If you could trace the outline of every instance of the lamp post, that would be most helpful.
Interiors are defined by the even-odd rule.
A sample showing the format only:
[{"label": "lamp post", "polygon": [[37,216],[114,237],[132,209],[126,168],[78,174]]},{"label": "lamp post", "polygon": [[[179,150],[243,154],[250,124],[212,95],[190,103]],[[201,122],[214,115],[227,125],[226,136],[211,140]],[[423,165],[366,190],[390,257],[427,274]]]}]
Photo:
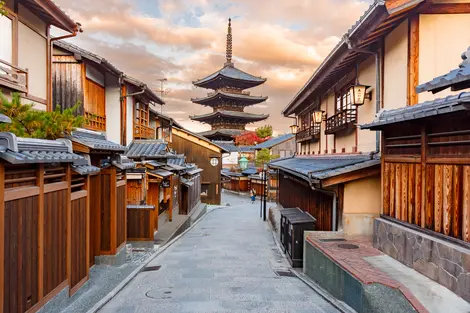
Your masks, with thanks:
[{"label": "lamp post", "polygon": [[247,169],[249,161],[243,156],[239,161],[239,165],[242,171]]},{"label": "lamp post", "polygon": [[267,176],[268,164],[265,163],[263,166],[263,174],[264,172],[263,179],[263,217],[263,221],[266,221],[266,203],[268,192],[267,180]]}]

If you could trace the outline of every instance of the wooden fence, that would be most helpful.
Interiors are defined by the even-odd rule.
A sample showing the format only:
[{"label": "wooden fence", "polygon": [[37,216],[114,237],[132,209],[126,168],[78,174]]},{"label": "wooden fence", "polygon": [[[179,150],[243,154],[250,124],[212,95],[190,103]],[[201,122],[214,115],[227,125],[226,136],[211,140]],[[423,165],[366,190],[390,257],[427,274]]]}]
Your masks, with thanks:
[{"label": "wooden fence", "polygon": [[455,117],[438,123],[432,120],[422,125],[412,124],[400,127],[390,126],[384,130],[383,139],[383,146],[384,154],[382,167],[383,191],[383,214],[389,217],[433,231],[451,237],[470,242],[470,127],[463,117]]},{"label": "wooden fence", "polygon": [[1,198],[0,203],[0,260],[4,261],[0,269],[0,312],[17,312],[36,311],[67,286],[71,295],[88,279],[87,237],[89,211],[87,190],[88,184],[86,179],[79,183],[74,183],[69,165],[56,166],[42,165],[31,165],[13,166],[0,163]]},{"label": "wooden fence", "polygon": [[196,175],[198,176],[193,177],[189,184],[187,185],[182,184],[181,191],[181,198],[180,213],[185,215],[190,213],[201,199],[200,195],[201,193],[201,175]]}]

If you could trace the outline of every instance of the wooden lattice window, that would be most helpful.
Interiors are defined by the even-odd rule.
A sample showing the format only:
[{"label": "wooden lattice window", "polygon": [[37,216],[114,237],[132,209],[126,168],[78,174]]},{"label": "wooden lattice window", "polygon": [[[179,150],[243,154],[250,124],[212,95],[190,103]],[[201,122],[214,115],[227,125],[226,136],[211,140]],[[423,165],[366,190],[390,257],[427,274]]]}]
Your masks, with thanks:
[{"label": "wooden lattice window", "polygon": [[338,113],[347,110],[355,110],[356,106],[352,104],[352,100],[350,92],[350,88],[353,84],[353,82],[351,82],[347,84],[336,93],[336,104],[335,109],[336,113]]},{"label": "wooden lattice window", "polygon": [[149,109],[149,105],[146,103],[136,102],[134,112],[134,139],[155,139],[155,129],[149,126],[149,115],[150,117]]}]

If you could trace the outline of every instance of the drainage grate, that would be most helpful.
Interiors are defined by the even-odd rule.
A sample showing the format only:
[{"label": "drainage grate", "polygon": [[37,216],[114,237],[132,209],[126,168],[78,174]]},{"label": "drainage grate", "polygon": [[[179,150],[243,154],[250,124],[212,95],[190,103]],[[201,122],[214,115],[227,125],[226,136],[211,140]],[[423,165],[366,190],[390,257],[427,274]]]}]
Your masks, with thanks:
[{"label": "drainage grate", "polygon": [[342,249],[358,249],[359,247],[358,245],[352,244],[338,244],[338,247]]},{"label": "drainage grate", "polygon": [[296,275],[290,271],[288,270],[278,270],[274,272],[277,274],[276,275],[283,277],[296,277]]},{"label": "drainage grate", "polygon": [[160,266],[147,266],[149,267],[144,267],[142,271],[142,272],[157,271],[162,267]]},{"label": "drainage grate", "polygon": [[347,240],[343,238],[329,238],[327,239],[319,239],[319,241],[324,242],[342,242]]}]

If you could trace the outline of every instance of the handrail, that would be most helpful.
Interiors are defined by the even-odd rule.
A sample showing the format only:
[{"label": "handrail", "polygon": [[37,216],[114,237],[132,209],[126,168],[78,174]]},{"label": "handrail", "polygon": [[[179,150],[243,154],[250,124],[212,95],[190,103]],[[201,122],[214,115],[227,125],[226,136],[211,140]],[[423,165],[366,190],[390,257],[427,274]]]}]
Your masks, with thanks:
[{"label": "handrail", "polygon": [[28,80],[29,78],[28,73],[28,69],[24,69],[16,66],[4,60],[0,59],[0,86],[5,86],[11,89],[13,89],[21,92],[28,93]]},{"label": "handrail", "polygon": [[134,138],[137,139],[155,139],[155,135],[156,131],[154,128],[141,124],[135,124],[134,127]]},{"label": "handrail", "polygon": [[306,129],[297,132],[296,137],[296,141],[310,140],[311,139],[320,137],[321,125],[322,124],[316,123],[314,125]]},{"label": "handrail", "polygon": [[326,132],[328,133],[332,133],[343,129],[346,128],[349,123],[352,123],[356,121],[357,117],[357,109],[345,109],[334,115],[330,117],[326,120]]}]

